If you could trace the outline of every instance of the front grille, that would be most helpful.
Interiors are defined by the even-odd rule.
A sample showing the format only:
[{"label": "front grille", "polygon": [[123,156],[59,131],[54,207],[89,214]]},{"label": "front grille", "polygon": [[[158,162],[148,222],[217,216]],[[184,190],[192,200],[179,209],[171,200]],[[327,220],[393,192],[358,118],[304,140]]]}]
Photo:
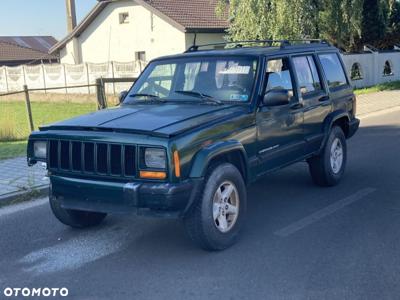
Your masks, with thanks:
[{"label": "front grille", "polygon": [[137,164],[136,159],[136,146],[132,145],[125,145],[106,143],[85,142],[60,140],[50,140],[48,152],[49,154],[48,160],[49,170],[54,170],[96,175],[127,177],[135,177]]}]

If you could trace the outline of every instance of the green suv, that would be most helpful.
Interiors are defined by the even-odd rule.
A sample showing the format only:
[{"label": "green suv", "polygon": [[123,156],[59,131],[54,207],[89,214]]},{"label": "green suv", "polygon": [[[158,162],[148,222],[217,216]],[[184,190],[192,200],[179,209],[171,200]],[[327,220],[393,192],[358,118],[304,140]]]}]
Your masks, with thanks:
[{"label": "green suv", "polygon": [[355,134],[360,124],[356,116],[356,100],[338,50],[324,41],[257,41],[253,42],[231,43],[226,49],[214,50],[193,46],[183,54],[156,59],[149,64],[129,91],[122,93],[119,106],[42,127],[30,135],[27,152],[29,165],[46,161],[50,180],[50,205],[55,216],[64,224],[79,228],[97,225],[110,213],[132,213],[161,217],[182,218],[189,235],[200,247],[209,250],[221,250],[230,246],[236,241],[245,219],[247,199],[246,186],[268,173],[300,161],[307,161],[313,182],[321,186],[335,186],[344,174],[347,156],[346,140]]}]

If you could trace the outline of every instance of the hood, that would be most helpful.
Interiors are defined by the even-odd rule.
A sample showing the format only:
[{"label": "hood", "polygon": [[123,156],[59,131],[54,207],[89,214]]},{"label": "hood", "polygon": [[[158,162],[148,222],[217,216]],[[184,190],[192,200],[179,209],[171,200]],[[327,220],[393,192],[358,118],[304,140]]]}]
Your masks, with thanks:
[{"label": "hood", "polygon": [[247,107],[236,105],[224,105],[218,106],[214,105],[192,104],[167,103],[161,104],[142,104],[138,104],[122,105],[124,106],[99,111],[42,127],[39,130],[78,130],[109,131],[139,133],[161,136],[169,136],[178,134],[199,126],[238,114],[247,111]]}]

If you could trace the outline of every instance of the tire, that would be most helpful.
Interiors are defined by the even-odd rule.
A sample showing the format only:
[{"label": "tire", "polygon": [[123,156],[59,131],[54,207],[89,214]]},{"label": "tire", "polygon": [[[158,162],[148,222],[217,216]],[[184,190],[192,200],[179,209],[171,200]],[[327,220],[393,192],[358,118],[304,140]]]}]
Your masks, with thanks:
[{"label": "tire", "polygon": [[[189,237],[200,247],[205,250],[212,251],[224,250],[234,244],[238,240],[239,233],[245,218],[247,202],[247,193],[245,184],[242,175],[236,167],[228,163],[223,163],[209,167],[206,175],[204,188],[197,198],[192,208],[184,219],[184,223]],[[226,223],[223,221],[225,217]]]},{"label": "tire", "polygon": [[319,155],[308,160],[310,173],[314,183],[320,186],[328,187],[337,185],[343,176],[345,170],[347,159],[347,150],[346,139],[342,129],[335,125],[331,130],[327,142]]},{"label": "tire", "polygon": [[70,210],[62,208],[59,201],[54,197],[50,195],[49,200],[51,209],[56,218],[62,223],[68,226],[81,229],[96,226],[100,224],[105,218],[108,215],[104,213],[89,212],[76,210]]}]

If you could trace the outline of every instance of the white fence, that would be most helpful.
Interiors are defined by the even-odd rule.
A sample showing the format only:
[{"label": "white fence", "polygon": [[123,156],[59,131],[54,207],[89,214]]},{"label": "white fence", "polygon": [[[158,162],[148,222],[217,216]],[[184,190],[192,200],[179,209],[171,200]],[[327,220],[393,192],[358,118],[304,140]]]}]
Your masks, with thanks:
[{"label": "white fence", "polygon": [[[146,63],[141,61],[134,61],[125,63],[116,62],[102,63],[97,64],[91,63],[76,65],[61,64],[41,65],[26,65],[15,67],[0,67],[0,93],[4,93],[21,90],[25,83],[30,88],[38,88],[65,87],[79,85],[94,84],[96,79],[102,77],[114,78],[129,77],[137,77],[146,65]],[[371,86],[380,83],[390,81],[400,80],[400,51],[394,51],[392,52],[374,52],[362,54],[343,54],[342,56],[348,72],[352,78],[352,82],[355,87],[362,87]],[[83,88],[66,88],[54,91],[60,93],[95,93],[95,87],[87,87]],[[128,83],[106,84],[106,93],[113,93],[126,89],[131,85]]]},{"label": "white fence", "polygon": [[[60,64],[24,65],[13,67],[0,66],[0,93],[4,93],[21,90],[25,84],[34,89],[39,88],[65,87],[94,84],[96,79],[101,77],[110,78],[137,77],[145,67],[146,63],[141,61],[134,61],[125,63],[117,62],[101,63],[97,64],[91,63],[87,63],[78,65]],[[83,87],[79,88],[66,88],[58,90],[54,90],[51,92],[64,93],[95,93],[95,87]],[[112,93],[125,89],[131,85],[130,83],[117,83],[106,85],[106,93]]]}]

